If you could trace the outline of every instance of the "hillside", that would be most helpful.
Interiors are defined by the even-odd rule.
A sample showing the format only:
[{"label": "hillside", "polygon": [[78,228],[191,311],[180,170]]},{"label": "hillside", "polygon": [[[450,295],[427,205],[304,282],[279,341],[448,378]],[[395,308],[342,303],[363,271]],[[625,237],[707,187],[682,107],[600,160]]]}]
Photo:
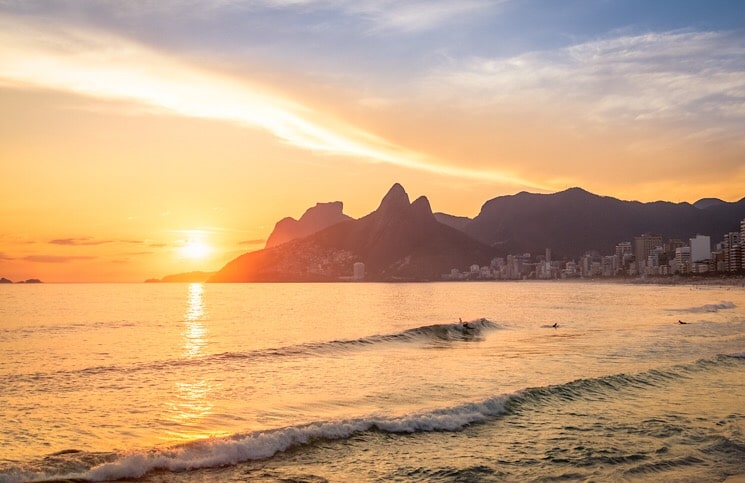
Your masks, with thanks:
[{"label": "hillside", "polygon": [[352,267],[355,262],[364,262],[366,269],[365,280],[380,281],[411,280],[436,280],[453,268],[462,268],[474,263],[487,264],[494,254],[491,248],[470,238],[465,234],[436,220],[426,197],[420,197],[412,203],[401,185],[395,184],[385,196],[375,211],[358,220],[351,220],[339,223],[309,236],[277,246],[242,255],[230,262],[211,278],[212,282],[281,281],[333,281],[352,274]]}]

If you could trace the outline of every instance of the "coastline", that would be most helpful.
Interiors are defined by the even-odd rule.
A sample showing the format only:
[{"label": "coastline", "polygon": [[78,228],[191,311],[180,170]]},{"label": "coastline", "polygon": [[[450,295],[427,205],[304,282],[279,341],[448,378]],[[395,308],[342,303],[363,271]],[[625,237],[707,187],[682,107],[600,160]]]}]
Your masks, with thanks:
[{"label": "coastline", "polygon": [[741,275],[725,276],[720,275],[716,276],[679,276],[678,275],[665,277],[648,277],[632,279],[628,281],[629,283],[644,284],[667,285],[694,285],[717,286],[738,286],[745,287],[745,276]]}]

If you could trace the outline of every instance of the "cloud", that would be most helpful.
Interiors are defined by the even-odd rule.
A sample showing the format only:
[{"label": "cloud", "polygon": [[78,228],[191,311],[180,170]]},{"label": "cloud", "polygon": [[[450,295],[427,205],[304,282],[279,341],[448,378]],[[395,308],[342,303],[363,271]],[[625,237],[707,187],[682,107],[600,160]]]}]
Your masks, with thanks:
[{"label": "cloud", "polygon": [[[367,32],[376,31],[414,33],[431,30],[449,23],[458,18],[478,15],[484,11],[493,9],[508,0],[266,0],[253,2],[249,7],[243,2],[224,0],[216,4],[210,2],[209,8],[213,15],[219,12],[233,12],[239,9],[255,11],[259,9],[281,9],[287,11],[294,11],[299,14],[322,12],[326,18],[335,18],[333,14],[355,20],[360,24],[369,26]],[[183,0],[175,0],[167,3],[179,5],[183,5]],[[199,8],[200,2],[196,2],[195,7]]]},{"label": "cloud", "polygon": [[0,252],[0,260],[14,260],[14,258],[9,256],[3,252]]},{"label": "cloud", "polygon": [[456,93],[482,103],[509,105],[516,102],[524,105],[551,106],[561,109],[568,115],[579,115],[593,122],[643,121],[702,122],[741,130],[745,116],[745,38],[734,33],[675,31],[622,36],[591,41],[556,50],[532,52],[509,58],[470,58],[432,73],[426,81],[430,91],[445,95]]},{"label": "cloud", "polygon": [[114,35],[45,23],[31,24],[0,16],[0,83],[20,88],[55,89],[98,98],[128,101],[166,114],[219,121],[266,130],[281,141],[301,149],[321,154],[345,157],[371,163],[381,163],[440,175],[513,184],[528,187],[545,188],[494,169],[472,169],[446,163],[429,155],[403,147],[261,88],[245,80],[226,77],[203,70]]},{"label": "cloud", "polygon": [[430,1],[359,1],[341,2],[348,13],[361,16],[373,24],[374,30],[387,32],[394,31],[415,33],[434,29],[451,22],[458,18],[482,14],[487,10],[492,10],[504,1],[463,0],[459,1]]},{"label": "cloud", "polygon": [[42,263],[66,263],[83,260],[90,260],[98,258],[94,256],[67,256],[45,255],[29,255],[18,259],[31,262]]},{"label": "cloud", "polygon": [[56,239],[49,241],[50,244],[72,246],[92,246],[113,243],[113,240],[93,240],[87,236],[82,238],[70,238]]}]

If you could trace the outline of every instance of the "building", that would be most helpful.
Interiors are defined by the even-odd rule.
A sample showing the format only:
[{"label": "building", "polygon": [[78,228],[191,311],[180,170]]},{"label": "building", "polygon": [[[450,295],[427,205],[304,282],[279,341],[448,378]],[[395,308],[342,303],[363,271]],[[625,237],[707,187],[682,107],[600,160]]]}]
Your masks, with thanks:
[{"label": "building", "polygon": [[680,273],[690,273],[691,269],[691,247],[681,247],[676,249],[675,256],[675,264],[676,270]]},{"label": "building", "polygon": [[619,260],[623,260],[628,255],[633,255],[633,251],[631,242],[621,242],[616,245],[615,250],[615,254]]},{"label": "building", "polygon": [[689,244],[691,251],[691,262],[695,263],[699,262],[703,262],[711,259],[711,241],[709,236],[697,234],[696,237],[689,240]]},{"label": "building", "polygon": [[361,262],[357,262],[353,264],[353,280],[358,281],[363,280],[365,276],[365,264]]},{"label": "building", "polygon": [[610,255],[608,256],[603,256],[601,260],[601,271],[603,277],[611,277],[616,276],[618,271],[619,265],[618,257],[615,255]]},{"label": "building", "polygon": [[742,270],[743,248],[741,244],[740,232],[730,232],[724,235],[724,239],[722,245],[722,249],[724,257],[724,267],[726,271],[731,272]]},{"label": "building", "polygon": [[741,257],[742,261],[741,268],[743,270],[745,270],[745,242],[742,241],[745,240],[745,219],[743,219],[740,224],[740,229],[741,251]]},{"label": "building", "polygon": [[634,238],[634,253],[639,273],[645,273],[646,262],[650,254],[655,248],[662,247],[662,236],[657,234],[644,234]]}]

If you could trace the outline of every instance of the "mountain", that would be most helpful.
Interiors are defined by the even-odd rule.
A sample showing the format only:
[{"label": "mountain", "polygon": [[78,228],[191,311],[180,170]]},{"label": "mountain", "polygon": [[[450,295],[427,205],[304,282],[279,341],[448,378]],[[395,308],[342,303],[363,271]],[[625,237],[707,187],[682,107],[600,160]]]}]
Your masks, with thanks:
[{"label": "mountain", "polygon": [[462,231],[468,223],[472,221],[470,218],[466,217],[450,215],[445,213],[438,212],[433,214],[437,221],[441,223]]},{"label": "mountain", "polygon": [[289,217],[287,217],[277,222],[273,231],[266,242],[265,248],[270,248],[298,238],[303,238],[335,224],[353,219],[347,215],[343,214],[343,203],[337,200],[336,202],[318,203],[314,207],[310,208],[303,214],[299,220]]},{"label": "mountain", "polygon": [[360,219],[341,222],[306,237],[292,240],[282,244],[245,254],[231,261],[211,278],[211,282],[306,281],[333,281],[352,274],[352,265],[357,262],[365,263],[365,281],[419,280],[437,280],[454,268],[462,269],[472,264],[488,264],[494,254],[494,249],[471,238],[464,233],[437,221],[426,197],[421,197],[410,203],[408,195],[400,184],[394,184],[384,197],[376,210]]},{"label": "mountain", "polygon": [[719,206],[727,203],[722,200],[717,198],[703,198],[694,203],[693,202],[693,206],[700,209],[705,209],[709,208],[713,206]]},{"label": "mountain", "polygon": [[525,252],[540,253],[546,248],[551,248],[556,256],[577,257],[591,250],[598,250],[601,254],[613,253],[615,245],[622,241],[633,241],[633,237],[645,233],[658,233],[664,237],[685,240],[699,233],[711,236],[712,240],[720,240],[727,231],[739,231],[739,220],[745,219],[745,199],[735,203],[705,203],[703,209],[687,203],[621,201],[615,198],[595,195],[580,188],[573,188],[553,194],[534,194],[523,192],[514,195],[497,197],[486,202],[477,216],[463,227],[463,231],[475,239],[494,247],[502,255]]}]

